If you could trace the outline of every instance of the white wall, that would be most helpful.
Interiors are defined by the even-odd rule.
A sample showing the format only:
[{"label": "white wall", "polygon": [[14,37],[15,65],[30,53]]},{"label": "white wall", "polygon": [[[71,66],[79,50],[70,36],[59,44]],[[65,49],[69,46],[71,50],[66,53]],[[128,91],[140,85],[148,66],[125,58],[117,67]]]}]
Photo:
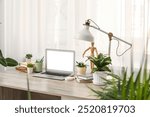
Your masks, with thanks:
[{"label": "white wall", "polygon": [[[3,41],[4,35],[4,0],[0,0],[0,48],[3,52],[4,50],[4,39]],[[2,66],[0,64],[0,70],[2,70]]]},{"label": "white wall", "polygon": [[0,49],[4,48],[3,47],[3,42],[2,41],[4,37],[4,25],[3,27],[4,21],[4,1],[2,0],[0,0]]}]

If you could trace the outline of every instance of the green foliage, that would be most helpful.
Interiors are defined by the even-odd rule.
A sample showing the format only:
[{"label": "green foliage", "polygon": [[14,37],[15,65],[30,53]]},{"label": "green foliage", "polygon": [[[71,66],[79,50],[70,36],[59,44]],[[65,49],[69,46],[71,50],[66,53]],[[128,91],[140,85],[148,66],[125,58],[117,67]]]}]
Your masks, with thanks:
[{"label": "green foliage", "polygon": [[15,60],[11,58],[4,58],[2,53],[0,49],[0,64],[5,67],[9,67],[7,66],[12,67],[19,65],[17,64],[19,63]]},{"label": "green foliage", "polygon": [[28,63],[27,66],[29,68],[33,68],[34,65],[32,63]]},{"label": "green foliage", "polygon": [[105,81],[106,86],[103,89],[102,87],[102,91],[97,91],[93,89],[89,88],[94,92],[95,92],[97,96],[101,99],[110,100],[149,100],[150,98],[150,73],[148,73],[148,70],[144,67],[143,73],[142,70],[142,66],[135,77],[134,73],[132,73],[128,78],[127,73],[127,71],[124,71],[122,77],[111,73],[112,74],[108,74],[114,78],[110,80],[104,79]]},{"label": "green foliage", "polygon": [[111,65],[111,58],[106,56],[101,53],[96,57],[89,56],[88,58],[93,64],[94,62],[95,67],[93,68],[93,72],[98,71],[107,71],[111,72],[111,71],[108,66],[110,63]]},{"label": "green foliage", "polygon": [[78,65],[75,66],[80,67],[86,67],[86,64],[82,62],[77,62],[76,60],[76,64]]},{"label": "green foliage", "polygon": [[33,58],[32,57],[32,54],[26,54],[26,58],[29,59]]}]

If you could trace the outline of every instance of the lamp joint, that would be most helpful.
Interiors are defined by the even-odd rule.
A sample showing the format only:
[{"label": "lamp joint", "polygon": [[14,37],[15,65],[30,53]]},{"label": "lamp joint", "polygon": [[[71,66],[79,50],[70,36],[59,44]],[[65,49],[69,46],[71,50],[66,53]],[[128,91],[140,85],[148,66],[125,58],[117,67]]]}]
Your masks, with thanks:
[{"label": "lamp joint", "polygon": [[113,35],[114,34],[110,32],[108,33],[109,41],[113,40],[112,39]]},{"label": "lamp joint", "polygon": [[85,25],[90,26],[90,22],[91,21],[87,20],[85,21]]}]

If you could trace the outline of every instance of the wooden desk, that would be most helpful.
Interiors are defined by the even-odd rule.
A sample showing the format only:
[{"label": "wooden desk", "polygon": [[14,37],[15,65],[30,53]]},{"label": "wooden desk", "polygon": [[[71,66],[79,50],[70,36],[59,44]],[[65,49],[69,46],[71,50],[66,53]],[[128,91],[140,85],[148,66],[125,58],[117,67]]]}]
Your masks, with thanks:
[{"label": "wooden desk", "polygon": [[[77,80],[71,81],[63,81],[53,80],[41,78],[31,77],[31,75],[29,79],[30,85],[30,90],[32,93],[32,97],[34,97],[34,99],[97,99],[97,97],[95,97],[93,92],[86,86],[88,86],[95,89],[100,89],[100,87],[98,86],[96,86],[91,83],[79,83],[75,81]],[[11,99],[10,97],[12,97],[12,99],[27,99],[22,95],[26,95],[27,87],[27,85],[26,74],[14,70],[10,70],[8,71],[0,72],[0,99]],[[15,95],[19,95],[19,92],[21,92],[21,97],[15,97]],[[40,97],[44,97],[45,98],[40,98]],[[5,97],[4,95],[5,93]],[[14,96],[11,96],[12,95]]]}]

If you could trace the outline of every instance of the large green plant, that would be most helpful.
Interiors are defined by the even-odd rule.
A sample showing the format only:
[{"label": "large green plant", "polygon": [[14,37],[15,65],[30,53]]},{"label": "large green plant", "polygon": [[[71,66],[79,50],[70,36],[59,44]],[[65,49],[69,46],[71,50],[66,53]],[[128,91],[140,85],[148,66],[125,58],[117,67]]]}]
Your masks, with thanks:
[{"label": "large green plant", "polygon": [[18,62],[17,61],[13,59],[8,57],[9,58],[4,58],[2,53],[0,49],[0,64],[5,67],[9,67],[7,66],[11,67],[19,65],[18,64]]},{"label": "large green plant", "polygon": [[94,62],[95,67],[93,68],[93,72],[98,71],[109,71],[110,72],[111,71],[108,66],[110,63],[111,65],[111,58],[106,56],[101,53],[99,55],[95,57],[89,56],[88,58],[93,64]]},{"label": "large green plant", "polygon": [[[5,67],[9,67],[7,66],[12,67],[19,65],[17,64],[19,63],[15,60],[11,58],[4,58],[2,53],[0,49],[0,64]],[[28,99],[30,100],[31,99],[31,95],[29,87],[29,78],[28,77],[30,76],[27,75],[27,88],[28,92],[27,90]]]},{"label": "large green plant", "polygon": [[96,94],[100,99],[111,100],[142,100],[146,100],[150,99],[150,74],[146,68],[147,64],[147,60],[146,63],[143,68],[141,65],[141,68],[139,70],[137,75],[135,77],[135,75],[133,72],[128,78],[127,73],[127,71],[124,71],[122,75],[120,76],[113,74],[108,74],[110,75],[114,78],[110,80],[104,79],[106,84],[106,86],[100,91],[99,91],[92,89],[91,90],[96,93]]}]

